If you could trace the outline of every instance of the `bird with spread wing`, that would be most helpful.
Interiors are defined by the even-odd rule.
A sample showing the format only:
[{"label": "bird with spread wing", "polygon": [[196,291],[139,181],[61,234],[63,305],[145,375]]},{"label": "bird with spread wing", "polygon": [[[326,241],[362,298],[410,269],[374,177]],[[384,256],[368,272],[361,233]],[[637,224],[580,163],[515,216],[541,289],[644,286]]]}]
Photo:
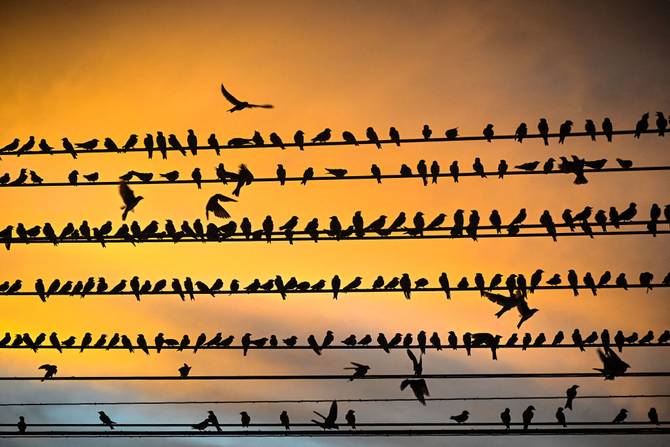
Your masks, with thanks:
[{"label": "bird with spread wing", "polygon": [[333,401],[330,407],[329,414],[325,416],[316,411],[313,412],[324,420],[322,422],[312,419],[312,422],[319,426],[325,430],[330,429],[340,429],[336,422],[338,413],[337,402]]},{"label": "bird with spread wing", "polygon": [[253,104],[246,101],[241,101],[234,97],[221,83],[221,91],[223,95],[233,106],[232,108],[227,111],[233,112],[242,110],[248,108],[273,108],[274,106],[270,104]]},{"label": "bird with spread wing", "polygon": [[216,217],[225,218],[230,218],[230,214],[224,209],[220,202],[236,202],[236,200],[221,194],[214,194],[208,201],[206,205],[206,218],[209,219],[209,213],[212,212]]}]

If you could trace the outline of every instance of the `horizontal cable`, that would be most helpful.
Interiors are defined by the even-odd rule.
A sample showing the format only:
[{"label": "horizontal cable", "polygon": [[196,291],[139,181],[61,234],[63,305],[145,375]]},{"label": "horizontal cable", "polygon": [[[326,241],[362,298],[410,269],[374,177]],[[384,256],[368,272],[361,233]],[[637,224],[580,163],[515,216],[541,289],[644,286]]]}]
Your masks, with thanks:
[{"label": "horizontal cable", "polygon": [[324,437],[372,437],[381,436],[385,437],[452,436],[551,436],[600,435],[670,435],[670,429],[657,427],[631,428],[633,427],[611,428],[586,427],[582,428],[552,428],[536,429],[531,426],[529,430],[513,429],[472,429],[468,428],[454,429],[406,429],[392,430],[388,429],[372,430],[294,430],[288,431],[284,430],[272,431],[268,430],[208,431],[49,431],[19,433],[15,431],[9,432],[0,432],[0,437],[7,438],[114,438],[177,437]]},{"label": "horizontal cable", "polygon": [[[501,426],[502,422],[468,422],[461,424],[454,422],[357,422],[355,427],[461,427],[465,426],[480,427]],[[592,426],[599,427],[634,426],[655,426],[648,421],[626,421],[619,423],[596,421],[569,421],[568,426]],[[174,428],[185,427],[192,428],[193,423],[115,423],[114,428],[132,427],[161,428]],[[62,427],[82,428],[89,427],[107,427],[99,423],[30,423],[29,427],[51,428]],[[562,426],[557,421],[533,421],[531,426]],[[249,427],[285,427],[280,423],[248,423]],[[315,424],[308,422],[289,423],[291,427],[319,427]],[[240,423],[220,423],[219,427],[241,427]],[[0,423],[0,427],[16,427],[16,424]],[[510,422],[509,426],[523,426],[523,422]],[[668,425],[670,421],[659,421],[659,426]],[[349,429],[346,424],[342,423],[343,428]]]},{"label": "horizontal cable", "polygon": [[[384,180],[407,179],[421,179],[421,175],[417,174],[406,175],[396,174],[383,174],[378,177],[371,175],[347,175],[343,177],[325,176],[313,176],[306,183],[306,185],[315,181],[360,180],[377,181],[377,178]],[[112,181],[78,182],[76,185],[69,182],[42,182],[38,183],[0,184],[0,188],[27,187],[74,187],[97,186],[118,186],[122,180],[114,180]],[[134,180],[124,182],[130,185],[164,185],[211,184],[223,184],[221,180],[212,178],[204,179],[197,181],[190,179],[179,179],[172,181],[159,179],[148,181]],[[669,171],[670,166],[660,165],[656,166],[643,166],[627,168],[611,168],[593,169],[587,168],[583,169],[583,174],[600,173],[638,172]],[[504,176],[531,175],[573,174],[575,173],[556,170],[545,172],[541,170],[530,171],[524,170],[513,170],[505,172]],[[303,177],[287,177],[281,180],[276,177],[255,177],[252,183],[260,183],[303,182]],[[481,177],[480,173],[468,171],[466,172],[459,172],[458,177]],[[483,173],[488,177],[495,178],[499,175],[497,171],[487,171]],[[440,173],[437,178],[453,178],[450,173]],[[237,183],[231,179],[228,183]],[[429,181],[432,176],[428,174]]]},{"label": "horizontal cable", "polygon": [[[203,291],[195,290],[191,293],[195,296],[228,295],[276,295],[281,293],[277,290],[256,290],[252,291],[223,289],[216,291]],[[634,283],[623,286],[611,284],[596,286],[596,289],[649,289],[670,287],[670,283],[656,283],[644,284]],[[409,288],[410,293],[435,292],[444,293],[447,289],[451,292],[478,292],[479,288],[473,287],[461,288],[457,287],[441,288],[433,287]],[[359,293],[369,293],[382,294],[403,293],[399,287],[391,289],[382,289],[358,288],[348,291],[338,291],[342,296]],[[550,291],[585,290],[591,290],[590,286],[582,285],[575,286],[563,285],[554,286],[548,285],[542,285],[534,288],[536,290]],[[332,295],[334,291],[330,287],[318,290],[297,290],[291,289],[285,291],[286,295],[298,295],[321,294]],[[86,292],[84,296],[134,296],[135,292],[128,290],[118,292],[98,292],[94,291]],[[10,292],[4,291],[0,293],[0,297],[25,296],[39,296],[37,290]],[[140,296],[173,296],[179,293],[173,290],[160,290],[162,291],[141,293]],[[59,292],[49,293],[47,297],[56,296],[76,296],[80,293]],[[485,291],[508,291],[506,287],[499,286],[492,288],[486,287]]]},{"label": "horizontal cable", "polygon": [[[61,376],[50,377],[47,381],[195,381],[264,381],[287,380],[309,381],[316,380],[350,380],[351,375],[335,374],[330,375],[324,374],[317,374],[313,375],[190,375],[186,378],[173,375],[165,376]],[[602,374],[595,372],[566,372],[562,373],[461,373],[439,374],[422,374],[421,379],[443,379],[447,380],[460,379],[525,379],[530,378],[545,379],[568,378],[603,378]],[[357,380],[387,380],[410,379],[417,378],[412,374],[369,374]],[[617,377],[645,378],[650,377],[670,377],[670,372],[659,371],[655,372],[634,372],[622,374]],[[42,376],[0,376],[0,381],[45,381]]]},{"label": "horizontal cable", "polygon": [[[399,144],[412,144],[475,141],[484,141],[488,138],[482,135],[475,136],[457,136],[453,138],[416,138],[400,139]],[[280,146],[273,144],[265,144],[261,145],[249,145],[239,146],[221,145],[217,148],[209,146],[196,146],[197,151],[211,151],[239,149],[256,149],[279,148]],[[148,153],[148,148],[137,146],[131,149],[115,151],[104,148],[97,148],[89,150],[83,149],[76,149],[72,152],[76,154],[113,153]],[[18,156],[29,155],[69,155],[73,153],[60,148],[47,152],[40,150],[34,150],[20,153],[16,151],[0,153],[0,157],[8,155]],[[307,148],[338,146],[355,146],[353,142],[343,141],[327,141],[323,143],[314,143],[307,141],[302,145]],[[517,137],[513,134],[492,135],[491,140],[513,140]],[[572,132],[565,138],[573,138],[590,137],[591,134],[584,132]],[[618,130],[612,132],[612,135],[636,135],[636,130]],[[540,134],[528,134],[522,139],[540,139],[544,137]],[[395,142],[388,139],[380,139],[379,144],[384,145],[391,145],[395,147]],[[376,145],[375,141],[361,140],[356,143],[362,145]],[[556,139],[560,137],[560,133],[548,133],[547,139]],[[658,132],[655,128],[640,132],[640,134],[654,134]],[[286,141],[284,147],[299,147],[295,143]],[[167,147],[164,151],[169,152],[181,151],[177,148]],[[184,144],[181,150],[188,154],[191,149]],[[152,150],[154,155],[160,154],[161,150],[154,147]],[[596,132],[595,136],[605,136],[605,132]]]},{"label": "horizontal cable", "polygon": [[[289,404],[312,403],[329,403],[335,400],[339,403],[416,402],[415,398],[331,398],[327,399],[286,399],[264,400],[221,400],[177,401],[125,401],[91,402],[34,402],[0,403],[0,407],[61,406],[150,406],[173,405],[234,405],[243,404],[247,405],[264,404]],[[507,401],[522,400],[526,401],[535,400],[558,400],[562,401],[566,400],[566,395],[554,396],[510,396],[456,397],[426,397],[425,401]],[[628,394],[626,395],[580,395],[578,400],[603,399],[651,399],[670,398],[670,394]]]}]

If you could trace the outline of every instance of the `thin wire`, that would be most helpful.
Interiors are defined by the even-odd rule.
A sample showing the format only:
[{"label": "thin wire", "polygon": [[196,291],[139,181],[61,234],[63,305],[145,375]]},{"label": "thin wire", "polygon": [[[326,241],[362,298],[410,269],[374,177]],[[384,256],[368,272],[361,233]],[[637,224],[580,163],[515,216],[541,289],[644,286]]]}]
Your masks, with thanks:
[{"label": "thin wire", "polygon": [[[331,375],[316,374],[314,375],[204,375],[183,377],[171,375],[167,376],[58,376],[50,378],[46,381],[194,381],[210,380],[233,381],[252,381],[297,380],[301,381],[322,380],[350,380],[350,375],[335,374]],[[567,378],[603,378],[602,374],[595,372],[569,372],[567,373],[461,373],[439,374],[423,374],[420,378],[427,379],[522,379],[531,378],[544,379]],[[411,374],[372,374],[356,380],[383,380],[416,379],[417,377]],[[670,377],[670,372],[662,371],[654,372],[633,372],[624,374],[620,377],[638,378],[643,377]],[[42,376],[0,376],[0,381],[44,381]]]},{"label": "thin wire", "polygon": [[[242,295],[246,296],[255,294],[266,295],[276,295],[281,293],[277,290],[258,290],[251,292],[242,289],[235,291],[229,289],[207,292],[195,290],[191,293],[195,296],[206,295]],[[637,284],[617,285],[613,284],[598,286],[595,289],[636,289],[641,288],[645,289],[664,288],[670,287],[670,283],[651,283],[647,285]],[[345,292],[339,289],[338,294],[344,295],[360,293],[398,294],[403,292],[400,288],[390,289],[383,289],[358,288]],[[563,291],[576,289],[581,290],[592,290],[589,286],[584,285],[568,286],[570,285],[546,286],[538,285],[533,290],[544,290]],[[318,290],[285,290],[286,295],[333,294],[333,289],[325,288]],[[128,290],[118,292],[99,292],[93,291],[85,293],[85,296],[134,296],[135,292]],[[32,290],[8,293],[7,291],[0,292],[0,296],[10,297],[15,296],[39,296],[37,291]],[[443,293],[448,289],[435,287],[411,288],[410,293],[433,292]],[[176,295],[180,293],[172,290],[160,290],[162,291],[141,293],[141,297],[147,296]],[[480,292],[477,287],[460,288],[456,287],[448,287],[449,292]],[[80,293],[60,292],[53,292],[46,296],[76,296]],[[507,291],[507,287],[499,286],[491,288],[486,286],[485,291]],[[188,296],[190,292],[181,292]]]},{"label": "thin wire", "polygon": [[[190,401],[123,401],[101,402],[36,402],[0,403],[0,407],[61,406],[135,406],[186,405],[231,405],[246,404],[250,405],[261,404],[288,404],[311,403],[329,403],[335,400],[340,403],[416,402],[414,398],[331,398],[327,399],[288,399],[266,400],[212,400]],[[426,401],[496,401],[501,400],[505,401],[522,400],[526,401],[535,400],[565,400],[567,396],[548,396],[506,396],[462,397],[445,397],[425,398]],[[578,400],[603,399],[647,399],[670,398],[670,394],[629,394],[627,395],[580,395]]]},{"label": "thin wire", "polygon": [[[79,182],[75,185],[69,182],[47,182],[14,184],[8,183],[0,186],[9,188],[14,187],[69,187],[92,186],[118,186],[122,181],[112,181]],[[197,182],[191,179],[179,179],[174,181],[162,180],[153,180],[146,182],[139,180],[132,180],[124,182],[130,185],[162,185],[169,184],[174,185],[197,184],[223,184],[221,179],[203,179]],[[613,168],[591,169],[587,168],[583,170],[584,174],[599,173],[635,172],[666,171],[670,170],[670,166],[661,165],[659,166],[646,166],[626,168]],[[377,177],[370,175],[348,175],[344,177],[324,176],[316,176],[309,179],[306,183],[317,181],[350,180],[377,180]],[[555,170],[546,173],[542,171],[527,171],[519,170],[506,172],[503,176],[530,175],[570,174],[574,173]],[[422,179],[419,174],[404,175],[396,174],[385,174],[378,177],[383,180],[406,179]],[[280,180],[276,177],[260,177],[254,179],[252,183],[274,182],[279,184]],[[478,172],[459,172],[458,177],[482,177]],[[303,177],[287,177],[281,181],[289,182],[303,182]],[[484,175],[492,177],[498,177],[498,171],[486,171]],[[441,173],[436,177],[443,178],[452,178],[450,173]],[[228,180],[228,183],[235,184],[236,180]],[[432,175],[428,175],[429,180]]]},{"label": "thin wire", "polygon": [[204,431],[78,431],[44,431],[20,433],[16,432],[0,432],[0,437],[7,438],[104,438],[187,437],[299,437],[367,437],[382,436],[386,437],[397,436],[403,437],[426,436],[554,436],[597,435],[670,435],[670,429],[658,427],[630,428],[597,428],[593,427],[573,428],[550,428],[536,429],[531,426],[530,430],[514,429],[473,429],[469,428],[451,429],[407,429],[391,430],[387,429],[327,431],[323,430],[270,430]]},{"label": "thin wire", "polygon": [[[214,240],[206,238],[200,239],[184,237],[177,241],[172,241],[169,237],[157,238],[153,237],[146,239],[130,241],[115,236],[105,236],[104,243],[109,244],[121,243],[130,244],[159,243],[212,243],[235,242],[247,242],[266,243],[266,239],[247,239],[241,234],[235,233],[234,237],[227,237]],[[382,236],[378,235],[359,237],[334,238],[336,237],[319,238],[318,241],[334,241],[338,242],[346,241],[383,240],[419,240],[442,239],[472,239],[466,234],[456,236],[449,234],[425,234],[421,236],[401,235]],[[589,234],[581,232],[557,232],[555,237],[614,236],[651,235],[663,235],[670,234],[670,230],[658,230],[654,232],[647,230],[620,230],[615,232],[609,231],[593,231]],[[551,237],[547,232],[541,233],[521,233],[515,234],[477,233],[476,239],[500,238]],[[37,237],[24,240],[17,237],[10,238],[10,244],[52,244],[50,240],[45,237]],[[81,238],[75,239],[68,238],[59,240],[58,244],[101,244],[101,242],[94,239],[88,240]],[[310,236],[295,236],[290,239],[294,242],[308,241],[315,242]],[[271,241],[289,241],[288,237],[272,237]]]},{"label": "thin wire", "polygon": [[[356,422],[356,427],[461,427],[465,426],[482,427],[498,426],[503,425],[500,421],[496,422],[468,422],[464,424],[460,424],[453,422]],[[575,426],[589,426],[612,427],[621,425],[626,426],[648,426],[657,425],[646,421],[626,421],[615,424],[611,422],[595,421],[591,422],[581,421],[571,421],[568,425]],[[192,427],[193,423],[119,423],[114,424],[114,428],[131,427],[168,428]],[[30,423],[29,427],[106,427],[105,425],[98,423]],[[282,423],[250,423],[248,427],[283,427]],[[531,424],[534,426],[560,426],[563,424],[553,421],[538,421]],[[297,422],[289,424],[292,427],[310,427],[314,428],[318,427],[316,424],[308,422]],[[241,427],[241,423],[219,423],[219,427]],[[16,427],[16,423],[0,423],[0,427]],[[510,426],[523,426],[523,422],[510,422]],[[670,421],[659,421],[659,425],[669,425]]]},{"label": "thin wire", "polygon": [[[433,138],[429,139],[421,138],[400,139],[400,144],[416,144],[471,141],[483,141],[488,139],[482,135],[477,136],[460,136],[453,138]],[[144,153],[149,151],[144,147],[137,147],[124,151],[113,151],[103,148],[98,148],[90,150],[78,149],[73,150],[77,154],[112,153],[122,154],[131,153]],[[66,150],[58,148],[49,152],[37,151],[30,151],[22,153],[14,152],[2,152],[0,156],[47,155],[71,155]],[[324,143],[314,143],[307,141],[302,145],[307,148],[318,147],[343,146],[355,146],[352,142],[340,141],[328,141]],[[234,147],[228,146],[220,146],[218,150],[279,148],[279,146],[272,144]],[[492,140],[513,140],[517,137],[512,134],[493,135]],[[573,132],[565,137],[569,138],[591,137],[585,132]],[[634,135],[636,130],[620,130],[612,132],[612,135]],[[197,151],[215,151],[218,149],[208,146],[197,146]],[[543,138],[541,134],[527,134],[523,139],[538,139]],[[393,141],[384,138],[378,142],[383,145],[396,145]],[[367,140],[357,141],[358,145],[373,145],[377,143]],[[560,133],[549,133],[546,138],[555,139],[560,137]],[[650,129],[638,133],[647,134],[657,133],[657,129]],[[298,147],[296,143],[286,142],[284,147]],[[169,146],[166,152],[175,152],[180,150]],[[605,136],[604,132],[596,132],[595,136]],[[153,148],[154,155],[161,153],[157,148]],[[190,148],[185,147],[180,149],[189,153]]]}]

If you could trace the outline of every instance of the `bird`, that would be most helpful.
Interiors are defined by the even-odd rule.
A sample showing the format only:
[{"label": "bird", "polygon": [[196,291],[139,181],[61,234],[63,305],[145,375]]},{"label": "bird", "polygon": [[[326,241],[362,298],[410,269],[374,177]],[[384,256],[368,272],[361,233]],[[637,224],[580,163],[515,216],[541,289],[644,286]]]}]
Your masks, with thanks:
[{"label": "bird", "polygon": [[652,407],[653,408],[650,408],[648,412],[648,416],[650,423],[651,423],[658,426],[659,425],[659,419],[658,414],[656,408]]},{"label": "bird", "polygon": [[273,105],[269,104],[253,104],[246,101],[240,101],[235,97],[226,89],[222,82],[221,87],[221,92],[227,101],[228,101],[234,106],[227,111],[233,113],[231,112],[240,111],[249,108],[263,108],[270,109],[274,107]]},{"label": "bird", "polygon": [[548,139],[549,127],[546,119],[544,118],[540,118],[537,128],[538,128],[538,131],[542,138],[545,146],[549,146]]},{"label": "bird", "polygon": [[586,119],[585,124],[585,131],[587,135],[589,135],[592,141],[596,141],[596,127],[594,122],[590,119]]},{"label": "bird", "polygon": [[343,140],[348,143],[353,145],[358,146],[359,144],[354,134],[348,131],[343,131],[342,136]]},{"label": "bird", "polygon": [[19,420],[17,424],[17,427],[20,433],[25,433],[27,428],[27,424],[26,424],[24,416],[19,416]]},{"label": "bird", "polygon": [[625,409],[621,409],[617,415],[615,417],[612,422],[612,423],[617,424],[624,422],[628,415],[628,411]]},{"label": "bird", "polygon": [[111,419],[108,415],[106,415],[104,411],[99,411],[98,414],[99,414],[99,418],[102,423],[102,424],[107,426],[111,429],[114,430],[114,425],[118,424],[112,420]]},{"label": "bird", "polygon": [[377,148],[377,149],[381,149],[381,144],[379,140],[378,136],[374,129],[372,127],[368,127],[366,130],[366,135],[369,141],[375,144]]},{"label": "bird", "polygon": [[338,410],[337,401],[332,401],[327,417],[318,412],[314,411],[316,415],[323,419],[323,421],[319,421],[312,419],[311,421],[325,430],[332,429],[340,429],[336,422],[337,420]]},{"label": "bird", "polygon": [[473,165],[474,172],[478,174],[481,178],[486,178],[484,167],[479,157],[476,157],[474,162]]},{"label": "bird", "polygon": [[523,426],[523,430],[527,430],[532,421],[534,415],[535,407],[531,405],[526,408],[522,414]]},{"label": "bird", "polygon": [[[370,366],[354,362],[350,362],[353,367],[345,367],[344,370],[355,370],[349,379],[351,381],[362,378],[369,372]],[[355,345],[355,339],[354,342]]]},{"label": "bird", "polygon": [[527,125],[525,122],[521,122],[517,128],[514,135],[514,139],[520,143],[522,143],[524,138],[527,136]]},{"label": "bird", "polygon": [[325,128],[324,130],[319,133],[313,138],[311,139],[312,143],[324,143],[328,141],[331,137],[331,129],[329,128]]},{"label": "bird", "polygon": [[76,147],[88,150],[96,149],[94,148],[97,147],[99,140],[97,139],[92,139],[85,142],[79,143],[75,143]]},{"label": "bird", "polygon": [[122,181],[119,185],[119,192],[124,203],[122,216],[122,220],[125,220],[129,212],[134,210],[137,205],[143,198],[142,196],[136,196],[134,192],[129,187],[126,182]]},{"label": "bird", "polygon": [[649,113],[644,113],[641,118],[636,124],[635,132],[634,134],[634,138],[638,138],[639,139],[642,133],[647,131],[649,126],[648,120],[649,118]]},{"label": "bird", "polygon": [[19,138],[15,138],[14,140],[0,149],[0,153],[5,152],[11,152],[15,150],[19,147],[20,142]]},{"label": "bird", "polygon": [[509,408],[505,408],[505,410],[500,414],[500,418],[503,424],[504,426],[505,424],[506,429],[510,429],[511,417]]},{"label": "bird", "polygon": [[58,369],[56,365],[50,364],[44,364],[37,368],[45,371],[44,375],[41,380],[42,382],[46,380],[50,379],[57,373]]},{"label": "bird", "polygon": [[294,142],[295,144],[301,151],[304,150],[304,133],[302,130],[298,130],[294,135]]},{"label": "bird", "polygon": [[356,428],[356,419],[355,412],[353,409],[349,409],[345,415],[345,419],[347,423],[351,428],[355,430]]},{"label": "bird", "polygon": [[390,127],[389,132],[389,136],[391,141],[395,143],[398,148],[400,145],[400,136],[398,130],[394,127]]},{"label": "bird", "polygon": [[452,416],[449,418],[460,424],[462,424],[466,422],[469,417],[469,413],[467,410],[463,410],[459,415]]},{"label": "bird", "polygon": [[564,427],[567,427],[566,419],[563,408],[562,407],[558,407],[556,412],[555,415],[557,422]]},{"label": "bird", "polygon": [[431,130],[429,125],[428,124],[424,124],[422,130],[422,134],[425,140],[429,140],[432,134],[432,130]]},{"label": "bird", "polygon": [[503,159],[499,161],[498,170],[498,178],[503,179],[505,174],[508,170],[508,166],[507,162]]},{"label": "bird", "polygon": [[192,367],[185,363],[178,369],[178,373],[179,372],[181,378],[187,378],[190,372]]},{"label": "bird", "polygon": [[564,407],[568,409],[572,410],[572,404],[577,395],[577,388],[579,388],[579,385],[572,385],[571,387],[566,390],[566,403]]},{"label": "bird", "polygon": [[304,172],[302,177],[301,182],[302,185],[306,185],[307,181],[314,177],[314,171],[312,167],[308,167]]},{"label": "bird", "polygon": [[336,178],[344,178],[348,172],[346,169],[330,168],[325,168],[326,172]]},{"label": "bird", "polygon": [[494,131],[493,129],[494,125],[489,123],[486,126],[483,130],[483,135],[487,141],[488,142],[490,143],[492,138],[494,135]]},{"label": "bird", "polygon": [[613,125],[610,119],[611,118],[605,117],[601,125],[601,127],[607,139],[610,144],[612,141],[613,129]]},{"label": "bird", "polygon": [[538,161],[532,161],[534,162],[529,162],[525,163],[515,166],[516,169],[518,169],[526,171],[534,171],[538,166],[540,162]]},{"label": "bird", "polygon": [[413,393],[415,397],[421,404],[425,406],[426,404],[425,396],[429,396],[430,394],[426,383],[424,379],[404,379],[400,385],[400,390],[403,390],[409,386]]},{"label": "bird", "polygon": [[280,415],[280,421],[283,426],[284,426],[285,430],[290,430],[290,423],[288,414],[286,410],[283,410]]},{"label": "bird", "polygon": [[226,219],[231,217],[229,213],[224,209],[220,202],[237,202],[237,200],[226,196],[222,194],[215,194],[211,196],[206,205],[206,217],[209,221],[209,213],[211,212],[217,217]]},{"label": "bird", "polygon": [[565,138],[571,133],[573,122],[569,120],[567,120],[559,126],[559,144],[564,144]]},{"label": "bird", "polygon": [[618,376],[624,375],[626,371],[630,366],[611,350],[604,351],[599,349],[598,354],[600,359],[603,364],[603,368],[592,368],[595,370],[600,372],[606,380],[614,380]]},{"label": "bird", "polygon": [[413,352],[409,349],[407,349],[406,352],[412,363],[413,367],[414,375],[417,376],[421,376],[423,371],[422,358],[422,354],[419,355],[419,359],[417,359]]}]

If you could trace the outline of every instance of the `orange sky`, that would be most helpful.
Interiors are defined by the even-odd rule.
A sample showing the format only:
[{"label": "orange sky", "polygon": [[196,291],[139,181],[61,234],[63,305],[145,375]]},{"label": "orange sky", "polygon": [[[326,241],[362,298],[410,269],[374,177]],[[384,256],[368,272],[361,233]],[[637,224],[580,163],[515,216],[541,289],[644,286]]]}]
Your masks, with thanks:
[{"label": "orange sky", "polygon": [[[55,145],[64,135],[75,141],[110,136],[121,144],[130,133],[176,133],[184,142],[187,128],[193,128],[203,141],[214,130],[220,139],[276,131],[288,141],[298,127],[310,137],[329,126],[338,137],[346,129],[362,138],[368,124],[384,134],[392,124],[406,137],[419,135],[423,123],[430,123],[436,135],[456,125],[463,135],[478,134],[487,122],[494,122],[497,133],[511,133],[522,120],[534,131],[538,117],[546,117],[554,130],[567,118],[581,131],[585,118],[611,117],[616,128],[631,128],[642,112],[670,111],[667,52],[669,7],[667,2],[650,2],[644,11],[624,2],[483,3],[321,2],[147,2],[86,3],[82,2],[4,3],[0,36],[0,144],[34,135]],[[626,271],[630,281],[646,269],[663,278],[670,260],[666,236],[567,239],[556,244],[544,239],[384,241],[311,244],[159,244],[135,247],[119,244],[104,249],[93,245],[19,246],[0,252],[1,279],[20,278],[31,287],[36,277],[77,279],[105,275],[109,282],[136,274],[153,279],[187,275],[204,280],[239,278],[242,283],[279,274],[312,280],[338,273],[344,278],[398,275],[405,271],[434,280],[444,270],[455,280],[464,275],[544,271]],[[200,333],[320,334],[330,327],[337,335],[420,330],[514,333],[514,318],[494,319],[495,307],[465,293],[448,302],[439,294],[422,294],[407,302],[398,295],[352,295],[335,302],[325,296],[222,298],[183,303],[174,297],[147,298],[138,304],[132,297],[54,298],[45,305],[34,298],[5,298],[1,330],[68,334],[88,332]],[[425,189],[419,181],[369,182],[325,182],[301,185],[253,184],[230,209],[235,220],[247,216],[257,224],[269,213],[277,225],[298,214],[302,226],[313,217],[341,216],[343,222],[359,209],[369,221],[382,214],[425,212],[429,219],[440,212],[477,209],[483,217],[496,207],[507,221],[525,206],[533,223],[545,207],[557,218],[564,208],[624,206],[635,200],[645,218],[651,203],[668,204],[666,173],[593,175],[589,184],[578,188],[564,176],[520,176],[503,181],[468,178],[457,185],[445,180]],[[455,159],[468,168],[476,155],[491,169],[504,157],[511,164],[575,153],[588,158],[630,158],[638,165],[670,163],[667,140],[648,135],[638,141],[622,136],[610,144],[577,139],[543,148],[540,141],[411,145],[379,151],[371,147],[294,150],[236,151],[148,160],[140,154],[69,157],[2,157],[0,173],[28,166],[50,181],[63,181],[73,168],[112,179],[128,170],[162,172],[178,168],[185,177],[197,165],[210,176],[220,160],[230,169],[244,161],[257,176],[272,176],[278,162],[298,176],[307,166],[348,168],[349,172],[367,174],[371,162],[394,174],[402,163],[438,160],[444,169]],[[131,355],[123,353],[57,353],[1,352],[0,374],[33,374],[40,363],[56,363],[64,374],[171,373],[186,359],[198,373],[338,371],[350,360],[366,360],[376,372],[406,370],[405,354],[328,353],[321,358],[299,353],[256,353],[240,363],[238,353]],[[608,328],[660,332],[668,326],[670,292],[658,290],[653,293],[608,291],[575,299],[561,292],[537,293],[531,303],[542,310],[523,328],[534,333]],[[75,390],[83,400],[119,398],[244,397],[399,395],[396,384],[275,386],[261,382],[257,387],[211,384],[167,386],[75,384],[4,385],[7,401],[68,399]],[[68,221],[119,222],[120,199],[115,187],[1,189],[2,223],[53,224],[58,229]],[[548,351],[524,354],[504,352],[496,365],[482,352],[467,359],[459,353],[429,354],[426,372],[517,370],[587,370],[598,363],[593,352],[556,357]],[[204,219],[204,203],[214,192],[231,193],[217,185],[136,186],[135,191],[145,197],[132,218],[146,224],[153,219]],[[434,384],[434,395],[498,393],[500,383],[511,393],[563,393],[565,383],[500,382],[491,384]],[[217,85],[223,81],[239,97],[276,104],[276,109],[228,114]],[[663,370],[670,362],[658,350],[629,353],[634,370]],[[399,407],[398,417],[440,419],[461,410],[449,404],[429,410]],[[616,390],[667,391],[666,382],[618,380]],[[608,418],[618,409],[599,401],[575,413],[574,418]],[[156,409],[119,409],[121,420],[137,410],[136,420],[160,420]],[[614,392],[612,386],[593,379],[584,384],[590,394]],[[472,419],[496,419],[499,408],[478,407]],[[197,420],[199,409],[179,408],[172,419]],[[237,408],[220,408],[220,419],[236,420]],[[81,422],[95,422],[94,409],[75,413]],[[0,411],[3,422],[14,422],[18,409]],[[45,411],[31,414],[32,420],[59,420]],[[377,419],[373,408],[359,410],[359,419]],[[257,410],[268,421],[276,418],[274,409]],[[540,404],[548,420],[553,418],[552,404]],[[636,419],[644,419],[646,401],[637,410]],[[660,400],[655,406],[667,414],[670,407]]]}]

